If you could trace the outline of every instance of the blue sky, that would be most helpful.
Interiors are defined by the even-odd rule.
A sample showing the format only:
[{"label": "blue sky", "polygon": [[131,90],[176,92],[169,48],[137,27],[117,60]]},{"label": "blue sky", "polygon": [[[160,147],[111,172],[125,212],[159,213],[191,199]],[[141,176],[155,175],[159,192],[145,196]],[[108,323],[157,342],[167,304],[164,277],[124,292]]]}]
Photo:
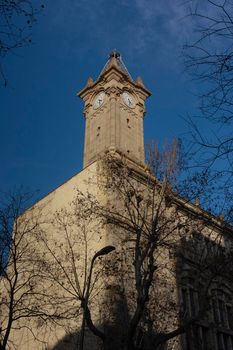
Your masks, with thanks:
[{"label": "blue sky", "polygon": [[194,95],[196,87],[190,83],[185,72],[181,53],[182,45],[193,37],[193,24],[190,18],[186,18],[189,2],[177,0],[119,0],[115,1],[105,0],[58,0],[49,2],[44,1],[45,8],[33,29],[33,45],[16,51],[5,58],[4,66],[9,82],[9,86],[0,90],[1,113],[0,118],[0,152],[1,156],[0,179],[0,190],[8,190],[22,185],[29,190],[40,190],[41,197],[82,169],[84,134],[84,119],[82,113],[83,103],[76,96],[76,92],[83,88],[89,76],[96,78],[106,62],[110,51],[115,48],[121,52],[124,62],[133,78],[140,75],[147,87],[153,94],[147,103],[147,114],[145,120],[145,143],[154,138],[160,142],[176,137],[184,137],[187,127],[183,119],[186,115],[194,112],[197,102]]}]

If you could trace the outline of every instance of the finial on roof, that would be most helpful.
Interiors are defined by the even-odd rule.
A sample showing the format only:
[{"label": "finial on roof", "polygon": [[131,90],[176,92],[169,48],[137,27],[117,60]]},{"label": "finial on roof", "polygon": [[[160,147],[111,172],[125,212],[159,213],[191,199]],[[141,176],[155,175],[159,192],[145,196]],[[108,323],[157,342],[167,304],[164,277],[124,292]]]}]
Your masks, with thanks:
[{"label": "finial on roof", "polygon": [[115,57],[113,58],[117,58],[121,57],[121,55],[115,48],[114,50],[110,52],[109,57],[110,58]]},{"label": "finial on roof", "polygon": [[219,216],[220,220],[224,220],[225,216],[224,213],[221,213]]},{"label": "finial on roof", "polygon": [[136,82],[137,84],[143,87],[144,87],[144,84],[142,79],[139,75],[139,77],[137,77]]},{"label": "finial on roof", "polygon": [[126,75],[131,81],[133,80],[128,71],[124,63],[123,63],[121,54],[115,49],[111,52],[110,52],[108,60],[100,74],[100,76],[102,75],[112,67],[114,67],[116,68]]},{"label": "finial on roof", "polygon": [[93,79],[90,77],[89,77],[87,81],[87,85],[88,87],[93,85],[94,83]]}]

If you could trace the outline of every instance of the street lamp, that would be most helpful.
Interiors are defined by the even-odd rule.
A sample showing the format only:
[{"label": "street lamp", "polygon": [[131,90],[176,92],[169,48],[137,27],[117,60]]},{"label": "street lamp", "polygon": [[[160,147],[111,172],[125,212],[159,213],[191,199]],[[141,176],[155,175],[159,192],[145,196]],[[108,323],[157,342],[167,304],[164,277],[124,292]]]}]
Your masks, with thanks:
[{"label": "street lamp", "polygon": [[85,318],[88,304],[90,291],[90,287],[92,274],[94,263],[97,257],[106,255],[115,250],[115,247],[110,245],[108,245],[96,252],[91,261],[90,269],[89,274],[87,281],[87,287],[86,292],[84,297],[83,316],[82,325],[80,335],[80,341],[79,350],[83,350],[84,343],[85,325]]}]

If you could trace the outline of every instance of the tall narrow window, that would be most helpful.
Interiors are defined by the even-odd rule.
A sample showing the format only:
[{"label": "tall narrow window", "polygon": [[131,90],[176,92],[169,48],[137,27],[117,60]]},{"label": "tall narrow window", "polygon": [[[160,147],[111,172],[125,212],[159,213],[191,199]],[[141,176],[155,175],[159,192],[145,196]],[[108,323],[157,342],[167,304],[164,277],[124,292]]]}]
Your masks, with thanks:
[{"label": "tall narrow window", "polygon": [[219,332],[217,334],[217,342],[218,350],[233,350],[233,339],[231,335],[225,333]]},{"label": "tall narrow window", "polygon": [[191,288],[189,288],[190,305],[190,314],[191,316],[195,316],[197,313],[196,302],[195,298],[196,299],[195,297],[197,293]]},{"label": "tall narrow window", "polygon": [[233,328],[233,324],[232,305],[230,304],[231,300],[231,295],[229,290],[228,291],[217,289],[213,293],[213,298],[212,302],[214,319],[216,326],[217,330],[216,335],[216,346],[217,350],[233,350],[233,338],[232,334]]},{"label": "tall narrow window", "polygon": [[198,293],[192,287],[188,286],[187,287],[183,287],[181,290],[182,298],[183,310],[186,315],[186,316],[193,317],[196,315],[197,315],[199,307],[198,306]]},{"label": "tall narrow window", "polygon": [[227,305],[226,307],[227,313],[227,318],[228,328],[232,330],[233,330],[233,309],[231,305]]},{"label": "tall narrow window", "polygon": [[[208,328],[203,326],[198,323],[194,323],[186,332],[183,337],[184,349],[187,350],[208,350]],[[181,289],[182,305],[184,318],[190,318],[194,317],[198,314],[199,310],[198,292],[193,288],[192,281],[188,279],[187,285],[183,286]]]}]

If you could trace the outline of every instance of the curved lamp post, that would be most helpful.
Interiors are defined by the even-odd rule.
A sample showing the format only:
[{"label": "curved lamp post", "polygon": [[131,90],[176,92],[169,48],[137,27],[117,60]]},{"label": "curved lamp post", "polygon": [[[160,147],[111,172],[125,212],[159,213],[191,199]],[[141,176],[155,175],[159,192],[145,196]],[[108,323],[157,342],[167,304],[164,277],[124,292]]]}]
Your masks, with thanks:
[{"label": "curved lamp post", "polygon": [[96,252],[91,261],[89,275],[87,281],[87,287],[86,292],[84,296],[83,316],[82,325],[80,335],[79,350],[83,350],[84,343],[85,325],[85,320],[86,314],[89,298],[91,281],[92,273],[95,260],[100,256],[106,255],[115,250],[115,247],[110,245],[108,245]]}]

